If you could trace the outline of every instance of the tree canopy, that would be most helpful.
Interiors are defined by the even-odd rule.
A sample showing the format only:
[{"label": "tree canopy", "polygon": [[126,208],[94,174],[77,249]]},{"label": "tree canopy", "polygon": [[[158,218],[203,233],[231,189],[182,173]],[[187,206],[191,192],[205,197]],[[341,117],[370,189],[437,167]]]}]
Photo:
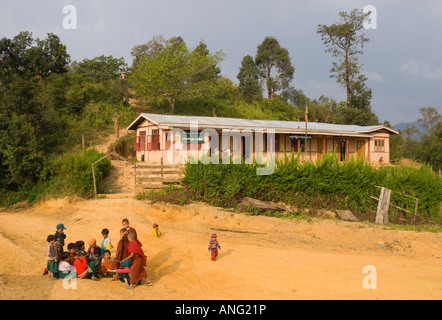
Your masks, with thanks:
[{"label": "tree canopy", "polygon": [[12,39],[4,38],[0,39],[0,77],[2,81],[7,81],[8,78],[14,75],[29,77],[36,76],[42,81],[52,74],[58,74],[67,72],[67,67],[70,61],[70,57],[66,50],[66,46],[61,43],[59,37],[51,33],[47,33],[47,38],[43,39],[32,39],[32,32],[21,32]]},{"label": "tree canopy", "polygon": [[292,80],[295,69],[292,65],[288,50],[280,46],[279,42],[276,38],[268,36],[264,40],[258,47],[257,53],[255,58],[255,62],[261,72],[261,76],[264,80],[265,78],[268,95],[268,99],[272,100],[275,92],[289,87],[290,81]]},{"label": "tree canopy", "polygon": [[157,54],[158,54],[164,50],[166,40],[163,35],[159,35],[152,38],[152,39],[145,43],[138,45],[134,46],[131,50],[131,54],[133,58],[132,68],[135,68],[138,63],[143,59],[141,58],[148,57],[155,58]]},{"label": "tree canopy", "polygon": [[378,123],[378,117],[371,111],[372,90],[368,88],[365,83],[368,78],[361,73],[362,65],[359,61],[360,57],[363,53],[362,47],[370,40],[362,31],[364,22],[369,17],[370,12],[364,13],[362,10],[354,9],[350,13],[344,12],[339,12],[339,21],[330,25],[319,25],[317,31],[326,47],[325,51],[331,53],[332,57],[336,59],[332,64],[331,73],[330,77],[335,78],[337,82],[345,88],[346,92],[346,102],[347,110],[342,110],[344,124],[364,124],[368,125]]},{"label": "tree canopy", "polygon": [[133,120],[133,109],[124,107],[124,101],[127,101],[128,89],[127,84],[118,78],[120,69],[125,66],[123,58],[118,59],[102,56],[92,59],[84,59],[81,63],[74,62],[69,66],[70,57],[65,46],[56,35],[49,33],[45,39],[33,39],[31,32],[22,32],[12,38],[0,38],[0,190],[15,191],[32,188],[35,184],[44,180],[57,170],[51,160],[53,156],[78,144],[81,140],[81,135],[89,132],[98,127],[102,128],[108,123],[112,123],[111,116],[116,112],[122,115],[124,121]]},{"label": "tree canopy", "polygon": [[259,68],[256,64],[252,56],[246,55],[242,60],[240,69],[237,77],[239,81],[239,90],[242,94],[247,102],[251,102],[262,96],[262,87],[260,81],[260,72]]},{"label": "tree canopy", "polygon": [[351,105],[351,97],[355,92],[355,84],[361,81],[365,81],[365,78],[360,78],[361,66],[359,63],[359,56],[363,53],[362,49],[365,43],[370,41],[362,31],[364,19],[367,19],[370,13],[363,13],[363,10],[353,9],[350,13],[344,12],[339,12],[339,21],[330,25],[319,25],[317,31],[326,46],[326,52],[330,52],[337,61],[333,62],[333,66],[331,70],[331,77],[335,78],[339,84],[343,85],[346,89],[347,99],[347,104]]},{"label": "tree canopy", "polygon": [[175,104],[178,98],[183,97],[192,98],[203,95],[211,89],[215,85],[218,74],[218,70],[215,66],[224,59],[224,55],[221,51],[211,54],[201,45],[191,51],[183,40],[179,38],[171,38],[165,44],[164,49],[154,56],[145,56],[137,63],[132,72],[131,80],[136,91],[148,100],[162,97],[166,99],[169,105],[171,115],[175,109]]},{"label": "tree canopy", "polygon": [[77,74],[85,78],[89,81],[96,82],[101,82],[105,80],[114,80],[121,76],[121,74],[127,72],[127,65],[123,58],[114,58],[112,55],[108,56],[101,55],[92,59],[85,59],[73,65],[73,71]]}]

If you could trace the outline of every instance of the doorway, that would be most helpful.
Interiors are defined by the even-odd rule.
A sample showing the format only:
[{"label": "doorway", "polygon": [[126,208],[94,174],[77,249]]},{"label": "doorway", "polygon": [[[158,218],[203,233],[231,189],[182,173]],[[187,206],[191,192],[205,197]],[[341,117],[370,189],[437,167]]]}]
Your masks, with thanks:
[{"label": "doorway", "polygon": [[317,141],[317,158],[318,160],[322,159],[322,157],[324,146],[324,139],[320,138],[319,138],[315,141]]},{"label": "doorway", "polygon": [[365,141],[361,140],[358,140],[357,143],[357,155],[359,159],[365,159]]},{"label": "doorway", "polygon": [[344,161],[345,160],[346,152],[346,140],[340,140],[339,144],[340,150],[339,149],[340,157],[340,161]]}]

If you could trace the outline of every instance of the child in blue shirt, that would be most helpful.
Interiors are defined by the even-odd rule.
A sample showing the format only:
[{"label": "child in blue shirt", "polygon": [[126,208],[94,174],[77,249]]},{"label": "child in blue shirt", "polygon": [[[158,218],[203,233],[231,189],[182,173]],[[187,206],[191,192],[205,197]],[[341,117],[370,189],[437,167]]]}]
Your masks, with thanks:
[{"label": "child in blue shirt", "polygon": [[60,243],[61,245],[61,246],[60,252],[62,253],[63,252],[63,248],[65,244],[65,240],[66,236],[63,231],[67,228],[64,226],[65,225],[61,223],[56,226],[56,231],[54,235],[55,239],[55,241]]}]

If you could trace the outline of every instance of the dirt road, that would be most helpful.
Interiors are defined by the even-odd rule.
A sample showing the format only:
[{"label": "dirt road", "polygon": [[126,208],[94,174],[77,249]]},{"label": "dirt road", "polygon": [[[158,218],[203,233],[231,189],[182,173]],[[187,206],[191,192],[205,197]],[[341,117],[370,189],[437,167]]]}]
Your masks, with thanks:
[{"label": "dirt road", "polygon": [[[367,224],[315,219],[310,222],[230,213],[203,204],[195,203],[182,207],[158,203],[154,205],[130,198],[125,199],[73,200],[66,199],[51,200],[29,209],[15,209],[0,212],[0,299],[442,299],[442,234],[389,230]],[[146,270],[154,286],[141,286],[128,291],[122,283],[103,279],[98,281],[78,280],[76,290],[64,290],[61,280],[52,281],[41,274],[45,266],[46,236],[54,233],[56,224],[63,222],[67,228],[67,243],[94,237],[100,240],[102,228],[108,228],[114,247],[118,241],[118,233],[123,218],[128,218],[137,231],[148,259]],[[211,231],[210,227],[260,231],[267,234],[254,234],[217,231],[222,250],[216,262],[211,262],[207,247]],[[363,289],[364,277],[375,274],[363,274],[363,267],[370,264],[376,268],[377,289]],[[159,223],[163,238],[153,238],[150,234],[153,222]]]}]

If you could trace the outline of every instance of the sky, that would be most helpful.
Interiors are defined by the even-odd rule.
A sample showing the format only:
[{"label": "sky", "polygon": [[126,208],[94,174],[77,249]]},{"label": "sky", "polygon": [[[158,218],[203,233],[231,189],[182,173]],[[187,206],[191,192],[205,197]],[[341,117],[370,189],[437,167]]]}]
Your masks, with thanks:
[{"label": "sky", "polygon": [[[220,64],[222,74],[237,83],[237,76],[242,58],[246,55],[255,56],[258,45],[268,36],[276,37],[282,46],[288,49],[295,71],[292,84],[312,99],[317,99],[322,95],[341,101],[346,99],[345,91],[330,75],[333,59],[330,54],[325,52],[325,47],[316,31],[319,24],[329,25],[338,21],[338,13],[342,11],[350,12],[353,8],[362,9],[369,4],[375,7],[376,29],[363,30],[370,41],[365,46],[360,60],[363,64],[362,71],[368,78],[367,85],[373,92],[372,108],[382,122],[387,120],[392,124],[414,121],[420,117],[418,109],[427,106],[440,107],[442,98],[442,0],[372,0],[368,1],[352,0],[225,0],[221,1],[207,0],[120,1],[110,0],[68,0],[10,1],[0,0],[0,37],[12,38],[22,31],[31,31],[35,38],[44,39],[48,33],[55,33],[66,46],[72,60],[80,61],[102,55],[124,58],[128,65],[132,63],[130,52],[133,46],[147,42],[154,36],[163,35],[167,38],[180,35],[189,47],[195,47],[202,39],[212,53],[221,50],[226,54],[226,59]],[[72,12],[62,10],[67,4],[76,8],[77,29],[65,29],[63,23]]]}]

